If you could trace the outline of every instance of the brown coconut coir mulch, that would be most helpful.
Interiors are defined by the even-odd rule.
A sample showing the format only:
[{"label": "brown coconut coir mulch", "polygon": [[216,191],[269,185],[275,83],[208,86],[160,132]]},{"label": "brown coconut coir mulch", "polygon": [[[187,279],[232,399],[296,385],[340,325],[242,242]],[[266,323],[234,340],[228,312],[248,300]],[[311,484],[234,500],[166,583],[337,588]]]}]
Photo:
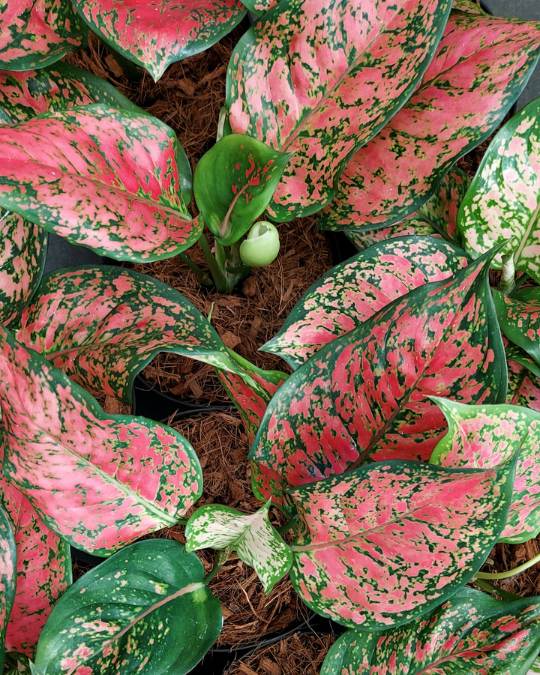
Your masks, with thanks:
[{"label": "brown coconut coir mulch", "polygon": [[[140,271],[153,276],[182,292],[206,315],[211,314],[213,325],[227,345],[262,368],[288,369],[277,357],[257,352],[258,348],[278,331],[291,309],[310,284],[334,264],[327,237],[316,230],[316,217],[296,221],[280,226],[281,256],[270,266],[253,272],[234,293],[226,295],[202,287],[189,267],[178,258],[135,267]],[[114,54],[92,34],[87,48],[69,57],[71,62],[92,72],[109,81],[134,102],[175,129],[194,169],[200,158],[214,143],[220,109],[224,101],[226,68],[233,47],[248,25],[243,25],[208,51],[171,66],[158,83]],[[170,422],[196,447],[203,468],[205,493],[199,504],[217,502],[251,512],[260,506],[251,493],[247,440],[237,412],[214,412],[206,416]],[[282,581],[267,598],[253,571],[232,558],[212,581],[212,588],[223,604],[225,624],[219,644],[233,645],[252,642],[264,635],[280,631],[305,617],[307,612],[286,580]],[[316,673],[331,638],[301,634],[256,652],[229,669],[229,675]],[[229,400],[211,367],[171,354],[163,354],[145,369],[144,376],[153,386],[180,398],[211,402]],[[483,569],[489,572],[511,569],[534,557],[540,550],[538,540],[515,546],[500,544],[495,547]],[[540,594],[540,564],[515,577],[492,584],[508,592],[526,596]],[[478,150],[459,162],[468,173],[474,173],[487,142]],[[159,534],[182,540],[182,528],[174,528]],[[203,257],[197,246],[186,253],[202,265]],[[212,554],[204,552],[201,556],[208,570],[212,563]]]}]

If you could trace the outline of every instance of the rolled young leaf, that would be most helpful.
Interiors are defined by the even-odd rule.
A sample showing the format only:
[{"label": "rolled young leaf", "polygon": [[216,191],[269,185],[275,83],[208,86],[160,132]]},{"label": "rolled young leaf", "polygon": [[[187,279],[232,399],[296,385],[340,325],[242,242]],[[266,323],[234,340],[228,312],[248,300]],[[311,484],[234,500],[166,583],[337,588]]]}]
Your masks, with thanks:
[{"label": "rolled young leaf", "polygon": [[22,313],[17,334],[18,340],[46,356],[52,363],[91,391],[131,401],[133,381],[138,373],[160,352],[172,352],[208,363],[221,370],[229,370],[242,376],[256,388],[257,386],[231,356],[206,317],[181,293],[151,277],[127,269],[110,266],[94,266],[55,271],[45,278],[32,302]]},{"label": "rolled young leaf", "polygon": [[7,514],[0,504],[0,669],[3,669],[4,659],[5,654],[4,641],[8,622],[15,595],[16,563],[16,549],[11,522]]},{"label": "rolled young leaf", "polygon": [[205,223],[221,244],[228,246],[234,244],[248,231],[255,220],[263,213],[271,199],[277,184],[289,159],[289,155],[277,152],[263,143],[248,136],[237,134],[229,134],[217,142],[201,159],[196,168],[194,178],[194,192],[197,205]]},{"label": "rolled young leaf", "polygon": [[480,673],[501,674],[511,671],[513,675],[526,675],[540,648],[540,635],[538,631],[538,621],[540,614],[540,597],[517,599],[513,601],[500,601],[472,588],[464,587],[430,615],[407,625],[384,633],[369,633],[350,631],[339,637],[328,653],[320,670],[321,675],[355,675],[359,673],[375,672],[379,675],[390,675],[397,672],[413,675],[430,672]]},{"label": "rolled young leaf", "polygon": [[489,146],[459,210],[458,223],[467,249],[472,255],[477,256],[490,249],[496,244],[505,244],[504,249],[496,256],[494,264],[501,268],[503,257],[511,256],[516,270],[525,272],[540,283],[540,140],[540,97],[513,117],[497,134]]},{"label": "rolled young leaf", "polygon": [[109,83],[93,74],[65,63],[58,63],[46,69],[17,72],[0,71],[0,123],[15,124],[26,121],[37,115],[87,104],[100,102],[114,107],[128,109],[141,112],[139,108],[123,95]]},{"label": "rolled young leaf", "polygon": [[254,568],[267,594],[287,573],[292,565],[292,554],[290,549],[270,522],[268,514],[270,502],[252,514],[245,514],[229,507],[216,504],[205,505],[197,510],[188,521],[185,532],[187,552],[207,548],[219,550],[229,549],[236,552],[239,558],[248,565]]},{"label": "rolled young leaf", "polygon": [[429,237],[411,236],[380,243],[368,248],[347,261],[336,266],[326,273],[312,285],[291,311],[279,333],[262,347],[262,351],[276,354],[282,358],[293,368],[297,368],[324,345],[353,330],[391,302],[412,290],[427,283],[446,279],[467,266],[467,258],[461,250],[451,244]]},{"label": "rolled young leaf", "polygon": [[0,206],[16,212],[45,229],[115,259],[138,261],[150,261],[170,257],[191,246],[200,236],[202,226],[191,220],[180,193],[182,188],[177,159],[179,145],[174,132],[160,121],[147,115],[97,104],[71,110],[47,114],[10,128],[0,127]]},{"label": "rolled young leaf", "polygon": [[504,401],[507,375],[504,350],[495,315],[488,282],[489,260],[485,258],[459,272],[451,279],[422,286],[390,304],[354,330],[328,344],[290,376],[270,401],[250,455],[265,478],[259,478],[254,488],[266,498],[271,495],[265,486],[272,485],[271,494],[280,495],[285,487],[307,483],[342,472],[365,461],[393,459],[428,459],[445,429],[444,416],[429,396],[438,395],[476,403]]},{"label": "rolled young leaf", "polygon": [[201,467],[193,449],[186,439],[169,427],[141,418],[118,415],[106,415],[94,399],[59,370],[54,368],[41,356],[19,344],[7,329],[0,327],[0,403],[5,449],[3,471],[5,478],[24,494],[45,524],[78,548],[99,555],[108,555],[117,548],[155,530],[172,525],[195,503],[202,491]]},{"label": "rolled young leaf", "polygon": [[59,60],[67,53],[79,47],[82,42],[82,25],[69,2],[62,0],[9,0],[0,6],[0,69],[23,71],[35,68],[42,68]]},{"label": "rolled young leaf", "polygon": [[40,638],[36,658],[36,670],[43,675],[59,675],[73,673],[170,673],[176,675],[187,673],[200,661],[219,635],[222,623],[221,607],[204,583],[204,569],[195,554],[187,553],[181,545],[171,540],[153,539],[136,543],[124,549],[83,576],[68,590],[56,605]]},{"label": "rolled young leaf", "polygon": [[32,657],[40,634],[54,604],[72,582],[71,558],[69,545],[47,527],[25,497],[4,479],[0,476],[0,503],[4,505],[11,519],[16,547],[16,592],[7,630],[5,642],[7,650],[23,653]]},{"label": "rolled young leaf", "polygon": [[[340,179],[336,197],[324,214],[321,225],[329,229],[349,229],[391,225],[413,212],[435,191],[442,177],[457,159],[471,150],[497,128],[523,89],[538,60],[538,46],[540,39],[540,24],[458,12],[452,14],[436,53],[418,88],[408,102],[375,139],[353,156]],[[494,244],[488,244],[484,252]]]},{"label": "rolled young leaf", "polygon": [[511,342],[525,351],[536,363],[540,368],[540,288],[523,288],[510,297],[494,290],[494,300],[502,332]]},{"label": "rolled young leaf", "polygon": [[321,209],[333,197],[334,183],[354,150],[367,143],[409,98],[427,66],[444,29],[450,7],[450,0],[398,0],[392,3],[379,0],[290,0],[265,13],[241,39],[231,56],[227,80],[227,103],[231,131],[256,137],[278,151],[294,153],[274,194],[270,214],[280,222],[311,214]]},{"label": "rolled young leaf", "polygon": [[47,247],[47,233],[37,226],[24,220],[20,215],[0,209],[0,324],[8,324],[18,317],[22,309],[30,299],[39,283],[44,266]]},{"label": "rolled young leaf", "polygon": [[466,405],[436,397],[436,402],[444,414],[448,424],[448,433],[435,447],[430,462],[452,468],[494,468],[516,456],[517,460],[513,494],[507,521],[500,539],[508,543],[521,543],[537,537],[540,532],[540,460],[537,455],[540,442],[540,414],[525,407],[502,405]]},{"label": "rolled young leaf", "polygon": [[176,0],[132,0],[128,3],[117,0],[73,0],[74,7],[90,28],[110,46],[131,61],[144,67],[157,82],[170,64],[196,54],[209,48],[237,26],[245,15],[245,8],[239,0],[192,0],[180,2]]},{"label": "rolled young leaf", "polygon": [[359,250],[376,243],[397,237],[409,235],[432,235],[456,242],[459,240],[457,229],[457,216],[459,205],[467,190],[470,180],[466,173],[458,168],[454,168],[443,177],[435,193],[412,215],[388,227],[381,228],[376,226],[372,229],[360,228],[354,228],[346,232],[347,236]]},{"label": "rolled young leaf", "polygon": [[292,547],[294,558],[290,575],[294,588],[311,609],[344,625],[366,631],[387,629],[413,621],[433,610],[472,578],[483,564],[504,526],[512,491],[514,463],[510,462],[496,469],[478,470],[452,470],[423,463],[394,461],[369,464],[347,473],[292,490],[290,495],[299,516],[296,541]]}]

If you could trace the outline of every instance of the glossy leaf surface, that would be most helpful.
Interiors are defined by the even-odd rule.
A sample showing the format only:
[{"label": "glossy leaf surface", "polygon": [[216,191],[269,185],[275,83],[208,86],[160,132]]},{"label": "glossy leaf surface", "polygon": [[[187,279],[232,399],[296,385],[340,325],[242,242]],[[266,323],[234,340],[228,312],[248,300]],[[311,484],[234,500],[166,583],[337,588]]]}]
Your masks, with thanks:
[{"label": "glossy leaf surface", "polygon": [[511,342],[522,349],[540,366],[540,288],[523,288],[511,296],[505,295],[497,291],[494,292],[494,300],[502,332]]},{"label": "glossy leaf surface", "polygon": [[16,549],[11,522],[7,514],[0,504],[0,668],[3,667],[5,651],[4,648],[4,639],[9,618],[14,599],[16,575]]},{"label": "glossy leaf surface", "polygon": [[60,59],[68,52],[80,46],[82,41],[82,27],[70,3],[63,0],[5,0],[0,7],[0,68],[18,71],[44,67]]},{"label": "glossy leaf surface", "polygon": [[222,622],[220,606],[204,583],[204,569],[195,554],[188,554],[175,540],[153,539],[132,544],[87,573],[72,586],[56,605],[41,636],[36,657],[36,669],[44,675],[57,675],[77,673],[172,673],[179,675],[189,672],[205,654],[218,636]]},{"label": "glossy leaf surface", "polygon": [[245,14],[245,8],[238,0],[153,0],[73,0],[74,7],[93,31],[112,47],[128,59],[144,67],[157,82],[170,64],[203,51],[217,42],[240,22]]},{"label": "glossy leaf surface", "polygon": [[458,222],[467,249],[476,256],[498,244],[506,244],[500,254],[496,257],[495,262],[500,268],[503,256],[511,254],[516,270],[525,272],[540,283],[540,97],[527,106],[505,124],[492,141],[460,207]]},{"label": "glossy leaf surface", "polygon": [[409,97],[428,64],[444,28],[450,6],[450,0],[428,0],[422,3],[411,0],[401,0],[391,3],[379,0],[291,0],[263,15],[237,44],[230,61],[227,88],[227,102],[230,126],[234,133],[244,133],[257,138],[279,151],[294,153],[274,194],[271,213],[279,221],[286,221],[318,211],[332,198],[334,182],[353,151],[369,141]]},{"label": "glossy leaf surface", "polygon": [[49,615],[53,605],[72,582],[70,546],[46,526],[28,501],[21,493],[4,479],[0,477],[0,500],[11,518],[16,548],[16,592],[7,630],[6,641],[6,649],[32,656],[41,631]]},{"label": "glossy leaf surface", "polygon": [[57,271],[46,277],[33,301],[23,312],[17,336],[22,343],[47,356],[53,364],[93,392],[131,400],[133,379],[161,351],[169,351],[202,361],[223,369],[244,373],[232,358],[208,320],[179,292],[151,277],[126,269],[109,266],[94,266]]},{"label": "glossy leaf surface", "polygon": [[521,543],[535,538],[540,532],[540,460],[537,453],[540,443],[540,414],[525,407],[502,405],[486,405],[482,406],[466,405],[444,399],[437,399],[437,403],[445,415],[448,425],[448,433],[437,445],[431,458],[433,463],[452,468],[493,468],[517,456],[516,471],[512,501],[501,539],[508,543]]},{"label": "glossy leaf surface", "polygon": [[334,267],[313,284],[292,310],[279,333],[263,346],[262,350],[279,355],[293,368],[297,368],[324,345],[353,330],[391,302],[424,284],[448,278],[467,265],[467,260],[463,253],[451,244],[429,237],[411,236],[380,243],[363,251],[349,260]]},{"label": "glossy leaf surface", "polygon": [[403,627],[382,633],[347,632],[336,641],[328,653],[321,669],[321,675],[352,675],[375,672],[379,675],[390,675],[398,672],[413,675],[423,673],[488,673],[492,675],[502,675],[511,669],[512,675],[526,675],[540,648],[540,635],[538,630],[540,598],[526,598],[513,601],[498,601],[483,593],[467,587],[460,590],[431,615]]},{"label": "glossy leaf surface", "polygon": [[292,551],[269,521],[269,502],[254,514],[246,514],[226,506],[212,504],[203,506],[194,513],[189,520],[185,531],[187,552],[208,548],[219,550],[230,549],[235,552],[242,561],[255,569],[266,593],[270,592],[277,582],[281,580],[290,569],[292,561]]},{"label": "glossy leaf surface", "polygon": [[223,245],[230,245],[236,242],[248,231],[255,220],[263,213],[271,199],[277,184],[289,159],[288,155],[277,152],[270,147],[251,137],[238,134],[229,134],[217,142],[201,159],[196,168],[194,178],[194,192],[197,205],[206,225]]},{"label": "glossy leaf surface", "polygon": [[143,535],[176,523],[200,496],[202,489],[201,469],[194,451],[186,439],[169,427],[141,418],[105,415],[96,401],[38,354],[25,348],[5,329],[0,329],[0,370],[3,375],[0,385],[0,405],[5,439],[4,475],[30,502],[44,522],[76,547],[100,555],[107,555],[115,549]]},{"label": "glossy leaf surface", "polygon": [[440,237],[455,242],[459,239],[457,231],[457,216],[459,205],[465,194],[470,181],[466,173],[458,168],[454,168],[444,176],[436,191],[415,213],[401,221],[387,227],[368,226],[348,230],[346,234],[359,250],[376,243],[400,236],[414,235],[418,236],[425,235]]},{"label": "glossy leaf surface", "polygon": [[428,459],[445,428],[444,416],[428,396],[438,395],[469,402],[498,402],[506,394],[506,365],[488,283],[488,261],[476,262],[449,280],[423,286],[389,305],[353,331],[327,345],[289,377],[270,402],[251,454],[278,496],[286,485],[299,485],[337,474],[368,460],[403,459]]},{"label": "glossy leaf surface", "polygon": [[509,376],[508,385],[508,393],[507,402],[512,404],[524,406],[540,412],[540,379],[536,377],[525,367],[520,363],[514,360],[508,359],[508,372]]},{"label": "glossy leaf surface", "polygon": [[135,111],[140,110],[109,83],[88,72],[65,63],[59,63],[46,69],[17,72],[0,71],[0,123],[15,124],[26,121],[37,115],[44,114],[48,112],[98,102]]},{"label": "glossy leaf surface", "polygon": [[499,126],[512,104],[520,94],[536,64],[540,37],[540,24],[459,12],[451,15],[444,35],[419,87],[407,103],[377,137],[353,156],[340,179],[336,198],[325,212],[323,226],[330,229],[347,229],[369,225],[387,226],[400,220],[417,209],[435,190],[442,177],[457,159],[471,150]]},{"label": "glossy leaf surface", "polygon": [[297,541],[292,547],[294,556],[291,577],[294,588],[311,609],[342,624],[367,630],[378,630],[407,623],[432,610],[472,578],[484,562],[503,528],[512,492],[513,462],[500,468],[481,471],[451,470],[423,463],[394,461],[369,464],[348,473],[293,490],[291,496],[300,518]]},{"label": "glossy leaf surface", "polygon": [[39,283],[45,260],[47,245],[47,234],[37,226],[24,220],[20,215],[0,210],[0,324],[6,324],[14,320],[19,314],[32,295]]},{"label": "glossy leaf surface", "polygon": [[150,261],[173,256],[192,245],[200,236],[201,226],[195,221],[191,221],[180,195],[181,183],[177,161],[178,143],[174,131],[151,116],[97,105],[49,114],[10,128],[0,128],[0,206],[23,215],[27,219],[66,238],[73,243],[89,247],[99,253],[118,259],[136,261]]}]

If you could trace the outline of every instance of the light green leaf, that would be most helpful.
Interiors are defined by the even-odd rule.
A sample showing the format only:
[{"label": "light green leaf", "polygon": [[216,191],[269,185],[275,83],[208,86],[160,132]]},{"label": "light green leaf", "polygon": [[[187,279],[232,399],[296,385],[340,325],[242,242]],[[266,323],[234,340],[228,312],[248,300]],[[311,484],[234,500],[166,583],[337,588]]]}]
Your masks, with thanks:
[{"label": "light green leaf", "polygon": [[231,508],[219,505],[206,505],[197,510],[190,519],[186,528],[186,550],[191,551],[207,548],[222,550],[229,548],[235,551],[241,560],[255,569],[263,585],[265,592],[270,592],[274,586],[290,569],[292,562],[291,550],[271,524],[268,517],[270,502],[256,512],[248,515]]}]

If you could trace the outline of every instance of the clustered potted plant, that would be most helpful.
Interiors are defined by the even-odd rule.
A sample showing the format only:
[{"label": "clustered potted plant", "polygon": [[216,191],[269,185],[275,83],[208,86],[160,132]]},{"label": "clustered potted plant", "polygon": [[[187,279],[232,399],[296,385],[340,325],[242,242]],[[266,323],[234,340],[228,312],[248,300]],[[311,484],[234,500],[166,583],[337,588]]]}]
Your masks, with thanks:
[{"label": "clustered potted plant", "polygon": [[[325,0],[199,0],[155,3],[144,0],[12,0],[0,12],[0,366],[0,419],[2,463],[0,478],[0,667],[6,673],[94,675],[105,673],[187,674],[211,651],[222,630],[223,610],[211,584],[232,560],[251,569],[266,594],[285,579],[307,611],[328,620],[321,673],[528,672],[540,652],[540,598],[505,594],[492,583],[509,573],[481,571],[495,545],[531,543],[540,533],[540,118],[540,98],[510,115],[538,60],[540,24],[489,16],[473,0]],[[344,232],[359,251],[317,277],[291,310],[278,333],[259,348],[283,364],[279,369],[262,368],[238,352],[189,298],[151,273],[162,260],[184,265],[198,282],[197,293],[217,292],[226,298],[279,257],[282,234],[313,216],[319,229]],[[208,456],[202,464],[194,444],[170,424],[131,414],[135,379],[163,351],[212,367],[241,418],[249,444],[250,512],[202,496]],[[157,82],[171,64],[207,50],[245,21],[248,10],[253,24],[235,44],[227,67],[225,100],[213,139],[193,170],[176,132],[101,78],[72,64],[68,56],[96,38],[113,49],[126,69],[143,67]],[[49,232],[110,259],[112,263],[56,270],[42,278]],[[455,163],[494,134],[473,177]],[[73,582],[72,549],[98,558]],[[533,567],[538,555],[511,573]]]}]

